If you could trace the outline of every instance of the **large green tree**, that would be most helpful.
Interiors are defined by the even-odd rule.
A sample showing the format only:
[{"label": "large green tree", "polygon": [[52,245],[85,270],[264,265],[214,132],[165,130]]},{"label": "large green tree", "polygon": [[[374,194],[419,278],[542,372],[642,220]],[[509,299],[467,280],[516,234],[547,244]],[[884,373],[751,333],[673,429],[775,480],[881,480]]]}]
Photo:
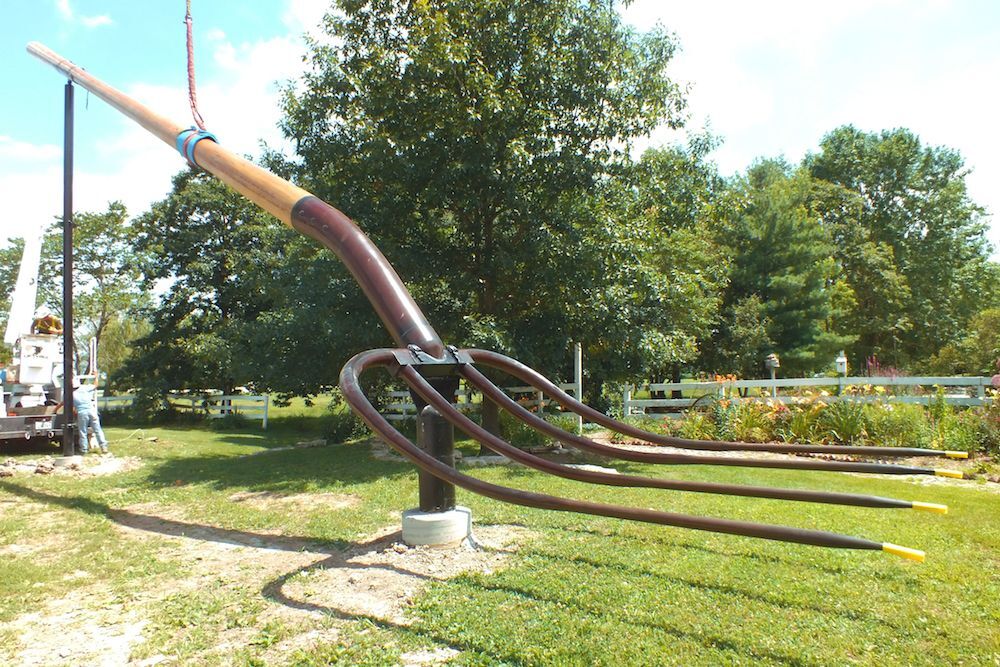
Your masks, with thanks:
[{"label": "large green tree", "polygon": [[[661,350],[684,336],[655,325],[641,336],[636,332],[662,296],[663,259],[636,252],[629,244],[648,227],[631,228],[613,198],[613,182],[627,171],[631,141],[663,123],[679,125],[684,104],[681,92],[665,73],[676,46],[665,32],[637,33],[623,25],[614,2],[563,0],[541,3],[493,0],[395,3],[388,0],[364,2],[338,1],[325,21],[325,38],[311,44],[306,75],[286,92],[283,130],[298,145],[297,177],[306,187],[351,214],[391,259],[447,342],[483,345],[510,352],[551,372],[567,360],[571,340],[593,341],[593,352],[637,350],[645,345]],[[609,364],[622,373],[628,363]]]},{"label": "large green tree", "polygon": [[[121,365],[123,348],[127,349],[133,339],[132,334],[142,309],[148,301],[148,293],[141,287],[138,256],[135,251],[135,229],[131,226],[125,206],[120,202],[110,202],[106,211],[76,213],[73,220],[74,337],[79,370],[92,372],[96,367],[113,375]],[[62,251],[63,235],[61,223],[49,228],[44,240],[40,276],[40,300],[56,313],[62,314]],[[99,359],[88,359],[82,364],[91,339],[95,340]],[[105,356],[104,347],[114,352]]]},{"label": "large green tree", "polygon": [[[991,274],[983,210],[969,198],[965,181],[968,171],[958,151],[925,145],[911,132],[902,128],[872,134],[847,125],[824,136],[818,153],[808,156],[804,163],[814,177],[838,186],[850,193],[850,206],[855,207],[854,221],[841,215],[837,230],[838,257],[858,304],[852,319],[858,324],[859,339],[854,347],[855,359],[874,354],[895,365],[919,363],[950,342],[959,340],[969,319],[988,305],[995,292],[988,278]],[[830,215],[836,217],[838,209],[833,207]]]},{"label": "large green tree", "polygon": [[720,224],[720,240],[731,252],[731,269],[724,299],[721,322],[711,345],[705,352],[705,363],[714,370],[737,373],[752,377],[762,373],[764,356],[773,352],[779,354],[785,372],[792,374],[818,370],[829,364],[838,348],[850,341],[830,330],[829,324],[834,308],[838,271],[830,232],[818,214],[808,206],[814,183],[807,173],[794,170],[783,161],[767,160],[752,165],[745,177],[732,184],[735,203]]},{"label": "large green tree", "polygon": [[625,201],[621,227],[628,231],[628,261],[617,261],[623,272],[615,278],[618,284],[631,285],[641,276],[648,281],[652,293],[636,302],[648,304],[639,317],[633,318],[637,331],[647,336],[647,343],[638,347],[649,352],[633,360],[637,367],[632,376],[669,377],[679,382],[683,368],[697,358],[700,348],[710,336],[719,314],[723,287],[728,283],[729,263],[724,247],[718,243],[714,232],[718,219],[728,207],[726,184],[707,157],[718,143],[708,135],[692,136],[687,146],[672,146],[647,150],[620,185],[615,196]]},{"label": "large green tree", "polygon": [[[1000,371],[1000,306],[985,309],[971,318],[964,336],[956,342],[945,345],[931,360],[929,364],[930,372],[946,375],[962,374],[977,375],[992,375]],[[1000,272],[996,278],[1000,279]]]},{"label": "large green tree", "polygon": [[11,300],[16,282],[24,246],[24,240],[20,238],[10,238],[4,247],[0,249],[0,332],[5,331],[11,305]]},{"label": "large green tree", "polygon": [[258,349],[250,344],[257,319],[271,308],[282,280],[276,280],[291,233],[269,215],[204,172],[186,170],[175,176],[171,193],[134,222],[138,250],[142,255],[145,286],[162,292],[147,316],[152,329],[139,340],[126,368],[128,381],[150,391],[218,388],[230,393],[235,387],[258,379],[257,361],[272,353],[266,348]]}]

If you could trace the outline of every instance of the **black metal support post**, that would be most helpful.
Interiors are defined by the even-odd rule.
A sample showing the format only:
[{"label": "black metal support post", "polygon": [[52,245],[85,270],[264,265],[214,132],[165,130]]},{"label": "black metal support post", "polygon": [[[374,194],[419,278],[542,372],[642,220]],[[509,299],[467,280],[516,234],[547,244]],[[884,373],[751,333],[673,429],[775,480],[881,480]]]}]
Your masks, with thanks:
[{"label": "black metal support post", "polygon": [[[417,444],[422,450],[435,459],[454,469],[454,426],[432,406],[424,406],[418,417],[417,428]],[[429,473],[422,470],[419,473],[419,504],[421,512],[443,512],[455,509],[455,488],[453,484],[441,480]]]},{"label": "black metal support post", "polygon": [[63,419],[62,450],[63,456],[72,456],[74,452],[75,421],[73,414],[73,282],[72,274],[73,266],[73,149],[74,91],[72,81],[67,81],[65,88],[64,125],[64,187],[63,210],[63,397]]}]

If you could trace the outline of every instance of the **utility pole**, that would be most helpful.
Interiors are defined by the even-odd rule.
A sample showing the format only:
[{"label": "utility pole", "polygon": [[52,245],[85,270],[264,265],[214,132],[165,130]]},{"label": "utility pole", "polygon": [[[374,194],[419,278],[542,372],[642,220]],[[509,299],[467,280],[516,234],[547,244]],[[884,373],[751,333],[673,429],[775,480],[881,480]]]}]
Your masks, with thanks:
[{"label": "utility pole", "polygon": [[66,457],[74,455],[75,420],[73,416],[73,278],[73,168],[74,92],[72,80],[68,80],[65,86],[64,115],[64,187],[63,210],[63,378],[63,409],[62,454]]}]

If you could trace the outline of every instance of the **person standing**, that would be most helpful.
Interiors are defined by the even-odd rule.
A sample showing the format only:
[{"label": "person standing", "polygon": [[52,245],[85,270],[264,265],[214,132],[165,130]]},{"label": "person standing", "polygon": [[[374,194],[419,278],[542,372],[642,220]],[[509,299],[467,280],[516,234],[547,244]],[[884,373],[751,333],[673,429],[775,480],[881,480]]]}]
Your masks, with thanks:
[{"label": "person standing", "polygon": [[108,443],[101,426],[95,398],[96,385],[82,385],[78,379],[73,380],[73,401],[75,410],[77,414],[78,446],[79,453],[84,455],[88,453],[89,445],[88,428],[93,428],[94,434],[101,452],[105,454],[109,453]]}]

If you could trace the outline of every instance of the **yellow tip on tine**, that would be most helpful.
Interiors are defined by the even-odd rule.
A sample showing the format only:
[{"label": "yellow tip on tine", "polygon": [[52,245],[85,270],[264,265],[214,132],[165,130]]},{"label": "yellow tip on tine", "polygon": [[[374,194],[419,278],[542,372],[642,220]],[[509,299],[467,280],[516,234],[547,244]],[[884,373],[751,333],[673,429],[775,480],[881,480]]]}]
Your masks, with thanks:
[{"label": "yellow tip on tine", "polygon": [[953,459],[968,459],[970,454],[966,451],[955,451],[949,450],[944,452],[946,457]]},{"label": "yellow tip on tine", "polygon": [[895,555],[899,556],[905,559],[921,562],[925,562],[925,553],[919,550],[888,543],[884,543],[882,546],[883,551]]},{"label": "yellow tip on tine", "polygon": [[961,471],[957,471],[944,469],[937,469],[934,471],[934,475],[949,478],[962,479],[965,477]]},{"label": "yellow tip on tine", "polygon": [[941,514],[948,514],[948,509],[947,505],[912,501],[912,509],[917,510]]}]

